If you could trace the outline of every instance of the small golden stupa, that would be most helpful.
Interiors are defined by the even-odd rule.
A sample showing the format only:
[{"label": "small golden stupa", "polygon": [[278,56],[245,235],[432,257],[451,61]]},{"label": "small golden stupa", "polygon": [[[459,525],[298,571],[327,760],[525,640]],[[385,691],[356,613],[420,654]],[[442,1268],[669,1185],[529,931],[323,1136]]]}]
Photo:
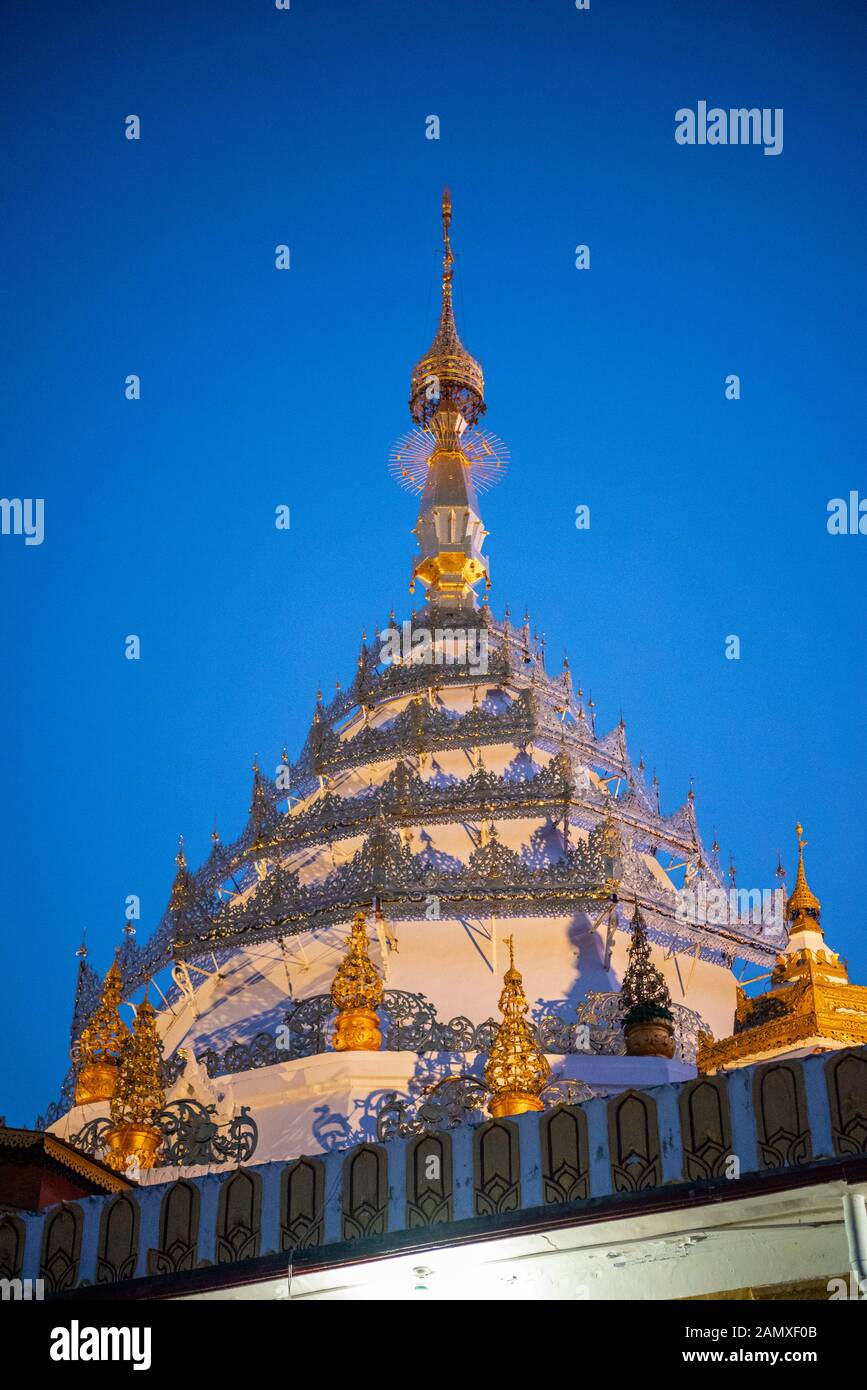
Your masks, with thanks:
[{"label": "small golden stupa", "polygon": [[523,988],[521,974],[515,969],[513,940],[511,936],[505,940],[509,947],[510,965],[504,977],[504,987],[500,995],[499,1006],[503,1018],[491,1047],[484,1071],[485,1081],[491,1093],[489,1112],[495,1118],[543,1110],[540,1094],[550,1078],[550,1067],[525,1016],[529,1007]]},{"label": "small golden stupa", "polygon": [[115,959],[104,980],[99,1004],[89,1023],[82,1032],[79,1046],[75,1092],[75,1105],[81,1105],[111,1100],[115,1090],[123,1045],[128,1036],[128,1030],[119,1013],[123,984],[116,951]]},{"label": "small golden stupa", "polygon": [[808,885],[805,874],[803,826],[797,824],[798,866],[795,886],[786,906],[787,942],[770,975],[770,990],[750,998],[739,987],[733,1035],[716,1041],[703,1033],[696,1062],[699,1072],[712,1073],[721,1068],[733,1068],[788,1055],[795,1056],[867,1044],[867,987],[852,985],[840,956],[826,946],[821,921],[821,904]]},{"label": "small golden stupa", "polygon": [[165,1104],[165,1086],[162,1071],[162,1044],[157,1030],[155,1010],[148,1000],[146,987],[145,997],[138,1008],[132,1032],[127,1038],[123,1047],[116,1088],[111,1103],[112,1128],[108,1133],[108,1164],[117,1171],[128,1171],[134,1164],[143,1169],[154,1168],[162,1136],[155,1119]]},{"label": "small golden stupa", "polygon": [[331,989],[331,1000],[338,1012],[333,1039],[334,1051],[378,1051],[382,1041],[376,1009],[383,1001],[383,983],[379,973],[369,957],[366,919],[364,912],[358,912],[353,921],[346,955],[335,976]]}]

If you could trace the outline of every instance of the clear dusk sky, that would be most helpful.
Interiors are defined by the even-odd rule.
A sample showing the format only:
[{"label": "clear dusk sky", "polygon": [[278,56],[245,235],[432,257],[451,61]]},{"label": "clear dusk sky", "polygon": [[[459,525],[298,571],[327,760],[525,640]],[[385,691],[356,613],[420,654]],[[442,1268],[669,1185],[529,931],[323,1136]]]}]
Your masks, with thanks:
[{"label": "clear dusk sky", "polygon": [[[100,0],[60,6],[7,0],[2,9],[4,327],[0,421],[2,496],[45,499],[44,543],[0,535],[2,918],[0,1112],[25,1125],[55,1097],[67,1065],[77,948],[85,927],[91,963],[103,972],[120,937],[127,894],[142,898],[141,941],[161,917],[182,831],[193,868],[208,852],[214,819],[228,840],[245,824],[254,754],[268,770],[305,738],[317,687],[351,680],[362,627],[409,615],[408,578],[416,504],[388,479],[390,442],[408,427],[409,370],[435,332],[440,264],[439,197],[451,184],[459,330],[487,374],[488,424],[512,449],[510,476],[483,500],[496,610],[530,608],[556,670],[566,652],[606,731],[624,711],[632,754],[658,770],[665,811],[682,804],[693,776],[701,829],[734,855],[740,887],[773,887],[778,847],[793,883],[795,820],[806,823],[808,870],[830,942],[867,984],[865,654],[866,536],[829,536],[828,500],[867,490],[865,459],[865,94],[867,12],[861,0],[733,0],[726,4],[596,0],[582,13],[571,0],[443,0],[438,4],[296,0],[283,12],[270,0]],[[699,105],[783,109],[784,149],[677,145],[674,112]],[[275,246],[291,247],[291,270],[275,270]],[[124,659],[127,634],[141,637],[141,660]],[[125,400],[125,378],[141,376],[141,400]],[[741,400],[725,400],[725,377],[740,376]],[[575,245],[590,246],[590,270],[575,269]],[[291,507],[291,530],[274,528],[277,505]],[[141,140],[124,138],[127,115],[140,116]],[[590,530],[575,529],[577,505],[590,506]],[[730,634],[741,638],[740,661],[724,658]],[[430,114],[440,117],[440,140],[424,138]]]}]

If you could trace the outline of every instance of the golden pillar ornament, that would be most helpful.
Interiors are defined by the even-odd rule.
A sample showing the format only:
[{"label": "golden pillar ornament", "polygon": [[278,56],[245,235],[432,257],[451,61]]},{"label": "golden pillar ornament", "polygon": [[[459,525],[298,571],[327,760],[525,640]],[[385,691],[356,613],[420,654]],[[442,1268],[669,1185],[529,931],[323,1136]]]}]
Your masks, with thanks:
[{"label": "golden pillar ornament", "polygon": [[128,1030],[119,1014],[123,985],[116,951],[115,959],[104,980],[99,1005],[80,1036],[75,1092],[75,1105],[81,1105],[111,1100],[115,1090],[123,1045],[128,1036]]},{"label": "golden pillar ornament", "polygon": [[334,1051],[380,1050],[382,1040],[376,1010],[383,1000],[383,981],[368,955],[368,940],[365,914],[360,912],[355,915],[349,938],[347,953],[336,974],[331,989],[331,1000],[338,1012],[333,1039]]},{"label": "golden pillar ornament", "polygon": [[529,1007],[523,988],[521,974],[515,969],[513,939],[511,935],[506,941],[510,954],[510,966],[504,977],[504,986],[498,1004],[503,1017],[491,1047],[484,1071],[485,1081],[491,1093],[489,1112],[495,1118],[543,1110],[540,1094],[550,1079],[550,1066],[525,1016]]},{"label": "golden pillar ornament", "polygon": [[155,1167],[162,1136],[155,1119],[165,1104],[165,1089],[162,1071],[162,1044],[157,1030],[155,1010],[148,1000],[146,988],[145,998],[138,1008],[133,1029],[123,1047],[116,1089],[111,1104],[112,1127],[108,1134],[108,1165],[118,1171],[128,1171],[136,1166],[143,1169]]}]

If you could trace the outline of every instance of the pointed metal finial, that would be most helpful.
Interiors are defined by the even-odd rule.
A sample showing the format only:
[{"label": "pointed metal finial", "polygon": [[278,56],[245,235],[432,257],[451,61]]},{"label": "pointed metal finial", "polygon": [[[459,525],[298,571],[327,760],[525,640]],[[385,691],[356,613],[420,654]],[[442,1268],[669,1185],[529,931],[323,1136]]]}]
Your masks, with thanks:
[{"label": "pointed metal finial", "polygon": [[803,837],[803,826],[799,821],[796,827],[798,849],[798,863],[795,886],[787,904],[787,915],[792,920],[804,913],[818,925],[821,908],[821,903],[809,887],[805,873],[803,852],[808,843]]}]

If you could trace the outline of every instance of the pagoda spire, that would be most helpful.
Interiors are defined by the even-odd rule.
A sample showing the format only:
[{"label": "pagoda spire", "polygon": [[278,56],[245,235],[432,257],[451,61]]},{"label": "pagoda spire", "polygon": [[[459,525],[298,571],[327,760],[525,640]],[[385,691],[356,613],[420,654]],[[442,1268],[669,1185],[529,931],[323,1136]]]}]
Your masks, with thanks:
[{"label": "pagoda spire", "polygon": [[380,975],[369,956],[367,929],[365,914],[359,911],[355,916],[350,933],[347,951],[331,985],[331,1000],[338,1012],[333,1039],[334,1051],[379,1050],[382,1041],[376,1009],[383,1001],[383,983]]},{"label": "pagoda spire", "polygon": [[525,1016],[529,1008],[520,973],[515,967],[513,935],[505,939],[509,948],[510,964],[504,978],[504,987],[499,998],[499,1007],[503,1017],[491,1046],[484,1072],[485,1081],[491,1093],[489,1108],[492,1117],[510,1116],[544,1109],[540,1096],[550,1077],[550,1066]]},{"label": "pagoda spire", "polygon": [[450,231],[452,208],[450,191],[446,186],[442,199],[443,249],[442,300],[439,327],[429,350],[416,364],[412,374],[410,408],[413,419],[419,424],[428,425],[444,406],[458,410],[466,426],[472,426],[485,411],[483,371],[479,362],[468,353],[461,342],[455,322],[452,293],[454,258],[451,248]]},{"label": "pagoda spire", "polygon": [[799,929],[823,933],[820,923],[821,903],[811,890],[806,880],[803,852],[808,843],[803,837],[803,827],[800,822],[795,826],[798,846],[798,864],[795,885],[786,905],[786,915],[789,922],[789,934]]},{"label": "pagoda spire", "polygon": [[463,347],[455,324],[452,293],[454,259],[450,243],[451,196],[445,188],[442,201],[443,243],[442,307],[438,331],[428,352],[417,362],[412,372],[410,408],[413,419],[435,438],[422,494],[415,532],[420,552],[413,562],[411,592],[417,579],[426,586],[429,606],[459,614],[478,607],[474,589],[483,578],[488,582],[488,560],[481,554],[486,533],[481,517],[469,460],[462,444],[462,437],[485,410],[482,366]]}]

